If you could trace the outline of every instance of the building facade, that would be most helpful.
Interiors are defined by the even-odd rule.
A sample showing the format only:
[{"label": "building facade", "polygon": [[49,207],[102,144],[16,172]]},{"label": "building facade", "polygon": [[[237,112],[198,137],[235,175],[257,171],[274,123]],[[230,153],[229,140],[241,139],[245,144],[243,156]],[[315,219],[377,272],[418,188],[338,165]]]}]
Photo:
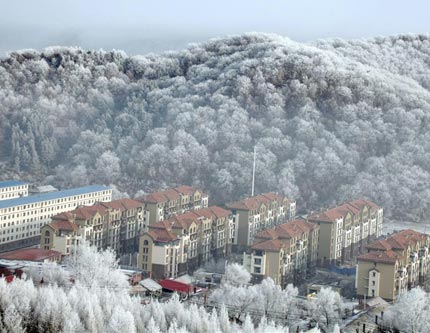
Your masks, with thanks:
[{"label": "building facade", "polygon": [[137,251],[140,233],[147,225],[149,218],[148,213],[144,208],[144,204],[135,200],[126,198],[118,200],[98,203],[91,206],[87,206],[79,207],[71,211],[62,213],[52,217],[52,222],[46,225],[41,228],[41,240],[40,244],[41,248],[57,250],[66,255],[71,254],[71,246],[82,240],[86,241],[100,249],[112,248],[118,253],[122,254]]},{"label": "building facade", "polygon": [[233,203],[227,204],[227,208],[232,211],[234,220],[237,230],[234,243],[238,250],[244,250],[254,242],[254,237],[259,231],[273,227],[288,220],[293,219],[296,214],[296,202],[272,192],[241,200]]},{"label": "building facade", "polygon": [[214,206],[190,211],[149,225],[149,230],[142,233],[140,240],[138,266],[155,279],[174,278],[181,274],[190,273],[212,258],[216,259],[226,257],[230,252],[233,223],[230,211]]},{"label": "building facade", "polygon": [[112,197],[112,191],[109,187],[97,185],[93,185],[79,188],[35,195],[0,201],[0,252],[19,248],[26,247],[40,243],[40,228],[51,221],[51,217],[60,213],[69,211],[81,205],[89,205],[101,201],[110,201]]},{"label": "building facade", "polygon": [[320,237],[318,253],[318,263],[321,265],[336,264],[354,261],[356,256],[364,251],[366,245],[382,235],[383,209],[371,201],[363,199],[359,199],[345,203],[339,206],[316,213],[311,214],[308,218],[309,222],[320,225]]},{"label": "building facade", "polygon": [[17,198],[24,197],[28,196],[28,190],[29,184],[25,182],[19,181],[15,181],[11,180],[13,181],[1,181],[0,184],[0,200],[5,200]]},{"label": "building facade", "polygon": [[145,204],[145,208],[149,213],[150,218],[149,223],[151,225],[176,215],[182,214],[188,211],[195,210],[208,207],[208,196],[200,190],[193,187],[183,185],[178,187],[164,190],[152,193],[137,199]]},{"label": "building facade", "polygon": [[357,257],[356,285],[358,298],[362,299],[365,297],[380,297],[393,302],[399,295],[416,286],[422,285],[429,280],[430,274],[430,255],[429,251],[430,241],[430,236],[410,229],[407,229],[396,233],[389,236],[385,239],[373,242],[367,246],[368,253],[361,255]]},{"label": "building facade", "polygon": [[290,283],[298,284],[304,278],[314,272],[316,266],[318,243],[319,226],[300,219],[296,219],[279,225],[273,228],[264,230],[256,234],[254,242],[248,250],[243,255],[244,267],[252,274],[254,282],[260,282],[263,278],[271,277],[275,282],[283,287]]}]

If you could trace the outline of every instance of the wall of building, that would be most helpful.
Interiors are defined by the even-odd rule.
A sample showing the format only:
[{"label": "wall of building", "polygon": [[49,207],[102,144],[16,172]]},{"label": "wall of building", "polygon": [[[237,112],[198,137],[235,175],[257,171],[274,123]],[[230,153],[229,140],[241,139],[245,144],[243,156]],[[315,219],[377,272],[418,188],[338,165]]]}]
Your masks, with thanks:
[{"label": "wall of building", "polygon": [[[376,290],[375,291],[375,297],[378,296],[383,298],[387,300],[394,300],[396,297],[395,287],[396,275],[396,264],[375,263],[363,261],[359,261],[357,268],[356,279],[357,295],[363,298],[365,294],[367,298],[368,297],[372,297],[372,289]],[[377,286],[369,285],[369,281],[371,285],[371,281],[369,278],[369,271],[376,270],[380,273],[379,284],[379,289]]]},{"label": "wall of building", "polygon": [[81,205],[91,205],[99,201],[110,201],[112,198],[112,190],[107,188],[105,190],[83,193],[78,195],[74,195],[61,197],[61,192],[55,192],[56,197],[48,200],[43,200],[44,196],[40,196],[41,200],[37,201],[33,200],[28,203],[20,199],[32,198],[32,197],[13,199],[9,207],[9,201],[3,201],[0,210],[0,252],[38,244],[40,239],[40,228],[51,221],[51,217],[60,213],[72,210]]}]

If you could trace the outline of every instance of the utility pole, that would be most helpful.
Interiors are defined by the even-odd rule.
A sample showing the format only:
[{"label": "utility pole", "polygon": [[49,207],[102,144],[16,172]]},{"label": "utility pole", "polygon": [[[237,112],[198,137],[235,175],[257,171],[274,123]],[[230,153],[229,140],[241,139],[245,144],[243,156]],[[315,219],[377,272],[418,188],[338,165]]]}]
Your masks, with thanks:
[{"label": "utility pole", "polygon": [[254,146],[254,152],[253,161],[253,165],[252,182],[252,191],[251,195],[253,198],[254,194],[254,190],[255,178],[256,160],[256,146]]}]

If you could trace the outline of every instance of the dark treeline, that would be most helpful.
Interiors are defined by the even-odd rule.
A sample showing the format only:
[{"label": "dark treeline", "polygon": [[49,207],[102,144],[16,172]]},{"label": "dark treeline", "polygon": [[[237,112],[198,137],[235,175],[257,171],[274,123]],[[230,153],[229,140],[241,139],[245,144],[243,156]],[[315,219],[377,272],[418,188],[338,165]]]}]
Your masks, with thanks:
[{"label": "dark treeline", "polygon": [[0,61],[0,161],[16,170],[61,187],[94,183],[116,184],[131,195],[140,190],[146,191],[182,183],[201,186],[218,202],[225,202],[249,194],[254,144],[258,151],[256,191],[277,190],[298,199],[300,207],[316,208],[363,195],[384,206],[388,214],[397,218],[420,221],[430,213],[430,36],[403,36],[357,41],[331,40],[304,45],[276,35],[248,34],[195,45],[183,51],[136,57],[129,57],[121,52],[86,51],[72,48],[50,48],[40,52],[29,50],[17,52]]}]

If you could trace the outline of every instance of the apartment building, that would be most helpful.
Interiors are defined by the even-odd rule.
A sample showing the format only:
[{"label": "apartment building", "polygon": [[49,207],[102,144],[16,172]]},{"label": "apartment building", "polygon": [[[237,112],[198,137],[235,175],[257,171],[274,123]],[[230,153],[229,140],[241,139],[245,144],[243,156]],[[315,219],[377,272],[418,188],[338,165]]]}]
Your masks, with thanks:
[{"label": "apartment building", "polygon": [[327,210],[311,214],[308,218],[309,222],[319,225],[320,229],[319,235],[318,264],[325,265],[353,261],[356,256],[364,250],[364,246],[375,239],[381,236],[382,232],[383,214],[383,209],[371,201],[363,199],[358,199]]},{"label": "apartment building", "polygon": [[140,233],[145,227],[149,218],[148,213],[144,208],[144,204],[135,200],[126,198],[107,202],[100,202],[90,206],[85,206],[79,207],[71,211],[61,213],[52,217],[52,222],[46,225],[41,228],[41,248],[57,250],[66,255],[70,254],[72,245],[84,239],[92,245],[100,249],[105,249],[109,247],[120,253],[128,253],[137,251]]},{"label": "apartment building", "polygon": [[177,215],[150,225],[148,231],[142,233],[139,246],[139,267],[150,274],[154,278],[173,278],[185,273],[191,273],[204,263],[213,258],[219,258],[224,257],[230,253],[233,222],[231,216],[231,212],[222,208],[215,206],[203,208]]},{"label": "apartment building", "polygon": [[296,213],[296,202],[272,192],[240,200],[233,203],[227,204],[227,208],[232,211],[234,220],[237,230],[234,243],[239,250],[244,250],[253,243],[255,234],[262,230],[273,227],[288,220],[293,219]]},{"label": "apartment building", "polygon": [[369,252],[357,257],[356,286],[358,295],[360,299],[367,297],[380,297],[393,302],[399,295],[414,287],[421,285],[429,279],[430,275],[430,255],[429,251],[430,239],[429,235],[417,232],[411,229],[407,229],[396,233],[389,236],[385,239],[373,242],[367,246]]},{"label": "apartment building", "polygon": [[271,277],[278,284],[284,287],[289,283],[293,283],[298,284],[300,280],[313,273],[315,269],[317,257],[319,226],[301,219],[297,219],[284,223],[280,224],[273,228],[261,231],[256,234],[254,242],[248,250],[243,255],[244,267],[252,274],[254,282],[260,282],[263,278]]},{"label": "apartment building", "polygon": [[81,205],[89,205],[101,201],[110,201],[112,197],[112,191],[109,187],[98,185],[93,185],[79,188],[22,197],[0,201],[0,252],[29,246],[40,243],[40,228],[51,221],[51,217],[60,213],[69,211]]},{"label": "apartment building", "polygon": [[23,197],[28,196],[28,188],[29,184],[25,182],[12,180],[10,181],[1,181],[0,184],[0,200],[6,200],[10,199]]},{"label": "apartment building", "polygon": [[149,213],[150,218],[149,223],[151,225],[165,219],[167,219],[175,215],[182,214],[188,211],[208,207],[208,196],[200,190],[193,187],[183,185],[175,188],[171,188],[164,190],[152,193],[137,199],[145,204],[145,208]]}]

